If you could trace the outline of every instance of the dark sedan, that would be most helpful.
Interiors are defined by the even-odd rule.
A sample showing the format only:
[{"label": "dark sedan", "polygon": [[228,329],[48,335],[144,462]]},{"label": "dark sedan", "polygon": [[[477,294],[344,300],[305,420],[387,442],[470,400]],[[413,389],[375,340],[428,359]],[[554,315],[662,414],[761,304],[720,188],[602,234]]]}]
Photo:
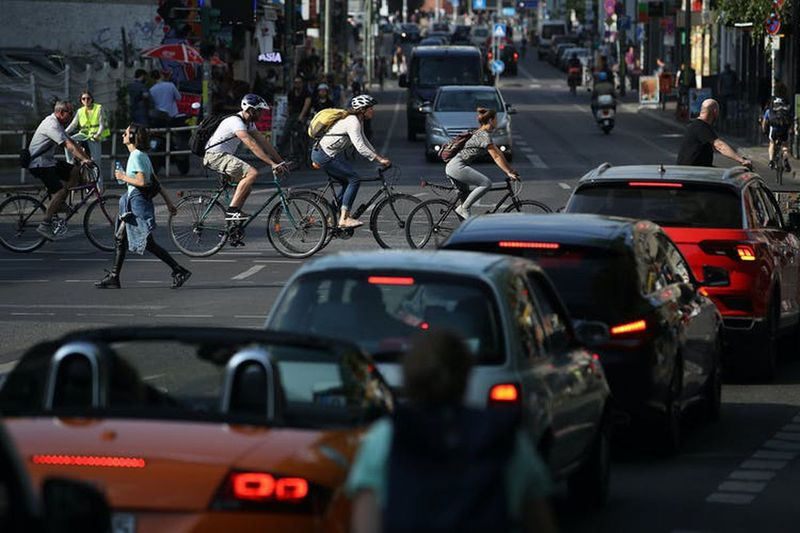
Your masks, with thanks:
[{"label": "dark sedan", "polygon": [[692,275],[691,270],[676,246],[659,226],[648,221],[585,215],[531,215],[515,214],[470,218],[445,243],[444,248],[502,253],[535,259],[553,281],[573,317],[579,319],[600,320],[610,325],[610,339],[598,349],[611,387],[617,422],[630,423],[653,430],[654,443],[667,452],[674,451],[680,442],[680,419],[686,408],[695,403],[702,405],[706,419],[714,420],[719,414],[721,383],[720,361],[722,320],[718,310]]}]

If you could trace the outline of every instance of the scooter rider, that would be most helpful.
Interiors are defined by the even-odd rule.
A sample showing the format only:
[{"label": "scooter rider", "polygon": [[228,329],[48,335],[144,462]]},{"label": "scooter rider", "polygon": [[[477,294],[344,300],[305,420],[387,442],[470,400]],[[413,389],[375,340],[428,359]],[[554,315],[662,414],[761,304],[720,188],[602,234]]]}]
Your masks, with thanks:
[{"label": "scooter rider", "polygon": [[591,106],[593,115],[596,115],[598,104],[598,97],[604,95],[610,95],[613,100],[613,108],[616,112],[616,95],[613,83],[609,81],[607,73],[604,70],[597,73],[594,84],[591,97]]}]

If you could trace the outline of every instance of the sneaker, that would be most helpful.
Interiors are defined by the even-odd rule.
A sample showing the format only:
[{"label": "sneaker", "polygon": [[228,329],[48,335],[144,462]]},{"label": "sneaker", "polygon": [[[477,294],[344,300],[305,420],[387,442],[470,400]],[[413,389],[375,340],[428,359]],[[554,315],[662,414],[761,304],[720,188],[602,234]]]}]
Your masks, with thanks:
[{"label": "sneaker", "polygon": [[41,236],[50,241],[54,240],[54,236],[52,227],[50,223],[45,222],[41,222],[36,230]]},{"label": "sneaker", "polygon": [[339,221],[338,227],[343,228],[356,228],[362,226],[364,222],[356,219],[350,218],[346,218]]},{"label": "sneaker", "polygon": [[467,219],[471,216],[470,212],[468,208],[463,207],[463,203],[462,205],[457,206],[454,211],[455,211],[457,215],[463,219]]},{"label": "sneaker", "polygon": [[95,287],[100,289],[113,288],[120,289],[121,287],[119,277],[115,274],[110,271],[106,270],[106,276],[102,279],[95,283]]},{"label": "sneaker", "polygon": [[54,240],[58,240],[64,238],[68,232],[68,228],[66,220],[60,218],[54,217],[51,222],[52,231]]},{"label": "sneaker", "polygon": [[179,288],[191,277],[192,273],[188,270],[182,267],[178,270],[172,272],[173,281],[172,288]]},{"label": "sneaker", "polygon": [[792,171],[792,168],[788,159],[789,158],[784,158],[783,162],[784,166],[784,169],[787,173]]},{"label": "sneaker", "polygon": [[246,221],[249,217],[249,215],[243,212],[239,211],[226,211],[225,218],[226,221],[235,222],[242,222]]}]

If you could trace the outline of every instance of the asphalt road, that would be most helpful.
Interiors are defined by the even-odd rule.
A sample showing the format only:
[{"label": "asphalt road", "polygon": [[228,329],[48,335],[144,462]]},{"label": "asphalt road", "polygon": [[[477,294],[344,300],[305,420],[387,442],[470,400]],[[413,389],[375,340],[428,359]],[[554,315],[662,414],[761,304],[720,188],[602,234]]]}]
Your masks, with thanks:
[{"label": "asphalt road", "polygon": [[[779,381],[772,385],[725,384],[721,421],[709,427],[687,428],[682,452],[672,458],[655,458],[630,446],[617,451],[613,467],[611,500],[604,510],[578,513],[565,498],[565,488],[559,484],[554,500],[562,530],[580,532],[797,532],[795,501],[800,465],[795,459],[800,449],[800,363],[786,352]],[[0,249],[0,371],[8,370],[27,346],[70,330],[107,325],[160,324],[260,327],[281,287],[301,262],[281,257],[269,248],[262,222],[248,233],[246,248],[226,249],[208,259],[177,258],[194,272],[190,281],[181,289],[171,291],[169,270],[152,256],[128,256],[122,276],[123,290],[96,290],[92,285],[110,265],[111,256],[94,250],[74,224],[69,239],[49,244],[31,255],[16,255]],[[524,196],[538,199],[555,208],[564,205],[578,177],[604,161],[616,164],[668,164],[675,161],[681,129],[654,120],[631,104],[620,105],[616,129],[605,136],[591,118],[588,94],[569,95],[563,74],[529,55],[516,78],[503,78],[500,85],[507,100],[519,111],[513,118],[515,166],[524,178]],[[381,94],[375,120],[376,148],[393,159],[401,174],[395,183],[401,190],[425,198],[430,194],[418,181],[443,178],[443,165],[425,162],[422,142],[406,142],[404,91],[389,89]],[[322,254],[377,247],[366,229],[360,229],[350,241],[334,241]],[[320,173],[297,172],[289,179],[289,186],[320,183]],[[171,190],[198,189],[213,185],[208,181],[170,181]],[[247,207],[267,198],[267,187],[257,189]],[[162,227],[156,239],[177,254]],[[503,178],[498,169],[486,166],[487,172],[498,180]],[[358,198],[367,199],[373,189],[364,185]],[[160,223],[165,221],[163,207],[158,211]]]}]

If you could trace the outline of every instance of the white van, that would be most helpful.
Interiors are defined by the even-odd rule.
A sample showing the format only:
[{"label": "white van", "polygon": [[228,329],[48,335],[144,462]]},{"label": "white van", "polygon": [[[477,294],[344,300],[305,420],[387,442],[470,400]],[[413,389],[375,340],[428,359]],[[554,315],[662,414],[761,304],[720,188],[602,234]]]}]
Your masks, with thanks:
[{"label": "white van", "polygon": [[554,36],[567,34],[567,23],[562,20],[544,20],[539,23],[538,28],[538,59],[541,60],[545,56],[546,56],[551,46],[551,41]]}]

